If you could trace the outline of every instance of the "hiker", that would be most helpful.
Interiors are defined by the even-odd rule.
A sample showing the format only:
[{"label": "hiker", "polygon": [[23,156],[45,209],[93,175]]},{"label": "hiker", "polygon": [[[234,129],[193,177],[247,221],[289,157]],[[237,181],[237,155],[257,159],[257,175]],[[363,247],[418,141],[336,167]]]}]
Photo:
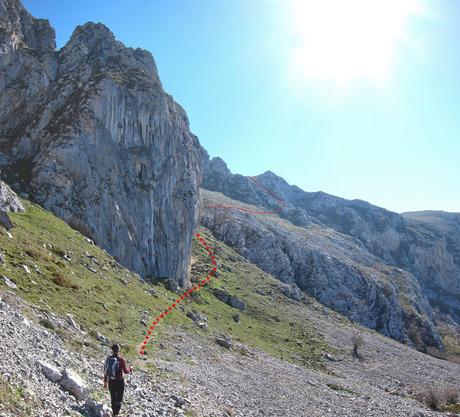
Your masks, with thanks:
[{"label": "hiker", "polygon": [[126,362],[123,358],[119,356],[120,347],[117,343],[112,346],[112,355],[106,359],[104,369],[104,389],[108,386],[111,396],[111,404],[113,412],[113,416],[118,416],[122,403],[124,391],[124,384],[123,373],[132,373],[132,368],[126,368]]}]

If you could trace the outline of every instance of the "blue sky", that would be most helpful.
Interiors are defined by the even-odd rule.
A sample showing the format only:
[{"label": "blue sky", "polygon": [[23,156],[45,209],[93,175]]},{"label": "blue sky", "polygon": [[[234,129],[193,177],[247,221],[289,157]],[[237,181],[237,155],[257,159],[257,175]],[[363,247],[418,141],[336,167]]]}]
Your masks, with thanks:
[{"label": "blue sky", "polygon": [[[333,0],[321,10],[298,0],[108,0],[23,0],[24,5],[36,17],[48,18],[56,31],[58,48],[67,41],[76,25],[94,21],[105,23],[124,44],[150,50],[156,61],[164,87],[187,111],[192,129],[211,156],[221,156],[232,171],[246,175],[255,175],[270,170],[308,191],[323,191],[346,198],[359,198],[398,212],[431,209],[460,212],[460,137],[460,2],[454,0],[386,0],[387,9],[367,10],[370,0],[350,0],[357,10],[341,10],[334,14]],[[399,5],[406,1],[418,7],[402,10]]]}]

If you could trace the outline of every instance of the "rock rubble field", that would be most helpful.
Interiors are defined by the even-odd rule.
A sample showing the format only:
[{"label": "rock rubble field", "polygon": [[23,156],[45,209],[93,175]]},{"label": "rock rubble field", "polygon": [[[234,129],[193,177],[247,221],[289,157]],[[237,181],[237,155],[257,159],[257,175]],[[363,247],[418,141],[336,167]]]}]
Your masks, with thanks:
[{"label": "rock rubble field", "polygon": [[[325,354],[323,370],[306,369],[235,342],[224,347],[210,337],[202,338],[171,328],[167,338],[144,358],[132,362],[135,372],[128,376],[123,416],[155,417],[160,416],[242,416],[298,417],[303,416],[379,416],[423,417],[440,415],[412,398],[429,384],[440,388],[456,384],[460,377],[460,366],[425,355],[375,333],[365,333],[361,359],[352,357],[349,341],[353,331],[349,326],[323,318],[323,311],[312,309],[310,318],[323,332],[336,349],[336,354]],[[1,377],[12,386],[19,387],[30,408],[26,415],[39,417],[86,416],[111,416],[107,392],[102,391],[102,366],[109,349],[104,344],[85,346],[86,335],[69,324],[67,318],[52,315],[51,319],[61,332],[55,332],[38,324],[45,314],[7,290],[1,293],[0,310],[0,342],[3,353],[0,357]],[[13,415],[2,409],[0,404],[0,417],[9,417]]]}]

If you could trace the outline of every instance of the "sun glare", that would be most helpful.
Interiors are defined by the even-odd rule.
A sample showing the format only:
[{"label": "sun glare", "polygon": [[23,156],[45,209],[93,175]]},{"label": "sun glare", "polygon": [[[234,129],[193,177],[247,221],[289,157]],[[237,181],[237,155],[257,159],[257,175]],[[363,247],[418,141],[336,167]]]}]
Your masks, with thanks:
[{"label": "sun glare", "polygon": [[395,45],[405,34],[406,21],[409,16],[420,12],[420,4],[418,0],[291,0],[293,47],[291,57],[291,70],[294,76],[301,79],[318,78],[334,81],[342,85],[358,77],[376,80],[383,79],[389,70]]}]

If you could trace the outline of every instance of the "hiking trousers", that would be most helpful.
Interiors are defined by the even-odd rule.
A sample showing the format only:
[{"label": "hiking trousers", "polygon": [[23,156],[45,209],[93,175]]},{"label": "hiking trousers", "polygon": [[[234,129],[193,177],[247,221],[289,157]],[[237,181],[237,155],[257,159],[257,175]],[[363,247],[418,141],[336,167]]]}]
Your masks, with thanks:
[{"label": "hiking trousers", "polygon": [[113,412],[113,416],[117,416],[121,408],[124,392],[124,379],[118,380],[109,380],[109,389],[111,396],[111,404]]}]

